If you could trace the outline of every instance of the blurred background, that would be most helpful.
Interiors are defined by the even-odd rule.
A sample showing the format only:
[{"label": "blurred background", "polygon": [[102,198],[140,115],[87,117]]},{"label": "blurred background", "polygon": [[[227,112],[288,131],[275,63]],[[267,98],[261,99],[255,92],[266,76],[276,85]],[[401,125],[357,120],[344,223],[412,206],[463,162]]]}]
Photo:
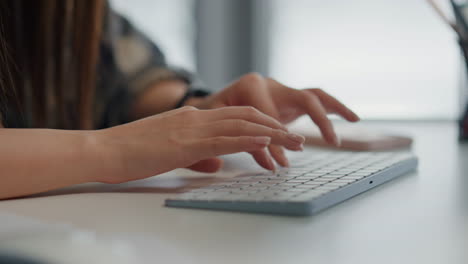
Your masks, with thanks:
[{"label": "blurred background", "polygon": [[[454,120],[458,118],[466,93],[465,70],[455,35],[436,15],[423,0],[224,0],[112,0],[115,9],[124,14],[162,48],[171,64],[197,72],[210,90],[216,91],[244,73],[255,71],[270,76],[294,88],[320,87],[339,98],[366,119],[387,120]],[[446,1],[439,1],[441,6],[451,13]]]}]

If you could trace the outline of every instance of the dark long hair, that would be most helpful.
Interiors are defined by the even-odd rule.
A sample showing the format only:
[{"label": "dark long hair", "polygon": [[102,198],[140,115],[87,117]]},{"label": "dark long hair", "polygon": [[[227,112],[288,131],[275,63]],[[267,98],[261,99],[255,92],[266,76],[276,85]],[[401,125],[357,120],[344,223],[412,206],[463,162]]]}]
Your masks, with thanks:
[{"label": "dark long hair", "polygon": [[1,115],[3,122],[11,110],[23,116],[30,116],[28,123],[35,127],[51,127],[73,129],[91,129],[93,125],[93,113],[94,92],[96,81],[96,71],[105,0],[0,0],[0,107]]}]

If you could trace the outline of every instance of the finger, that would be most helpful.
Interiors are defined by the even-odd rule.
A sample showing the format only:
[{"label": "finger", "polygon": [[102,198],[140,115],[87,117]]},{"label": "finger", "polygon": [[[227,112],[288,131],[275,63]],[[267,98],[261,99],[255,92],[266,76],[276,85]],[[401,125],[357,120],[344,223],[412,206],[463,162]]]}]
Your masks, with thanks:
[{"label": "finger", "polygon": [[301,146],[305,140],[303,136],[293,133],[286,132],[279,129],[275,129],[258,124],[243,120],[238,119],[236,120],[226,120],[218,121],[207,124],[203,124],[200,128],[195,130],[198,136],[204,138],[208,138],[222,136],[236,137],[241,136],[266,136],[270,137],[273,144],[281,145],[291,150],[300,150]]},{"label": "finger", "polygon": [[268,154],[265,149],[261,149],[259,150],[250,152],[250,153],[258,164],[265,169],[274,171],[275,170],[275,166],[273,161],[271,157]]},{"label": "finger", "polygon": [[[272,117],[276,120],[279,120],[279,115],[277,107],[274,102],[272,94],[268,86],[269,82],[263,78],[257,81],[257,85],[256,89],[250,89],[246,97],[246,103],[256,108],[260,111]],[[268,148],[271,156],[278,164],[286,168],[289,164],[288,160],[285,155],[282,147],[277,145],[270,145]],[[267,158],[271,159],[270,157]]]},{"label": "finger", "polygon": [[242,136],[238,137],[218,137],[202,139],[190,144],[191,153],[196,153],[198,159],[205,159],[228,154],[243,152],[250,152],[259,150],[263,149],[270,144],[272,138],[261,136],[263,137],[247,136]]},{"label": "finger", "polygon": [[356,122],[360,120],[359,116],[356,114],[350,109],[343,104],[338,100],[332,96],[320,89],[306,89],[305,91],[311,92],[317,96],[327,110],[328,109],[330,113],[335,113],[341,116],[347,120],[352,122]]},{"label": "finger", "polygon": [[218,171],[222,168],[223,164],[223,160],[222,160],[218,158],[211,158],[199,161],[192,165],[187,167],[189,169],[196,171],[209,173],[213,173]]},{"label": "finger", "polygon": [[277,161],[280,166],[285,167],[289,167],[289,162],[286,156],[282,147],[277,145],[272,145],[274,144],[268,146],[269,150],[269,151],[272,157]]},{"label": "finger", "polygon": [[273,128],[277,129],[281,129],[287,132],[287,128],[274,118],[270,116],[265,114],[253,107],[247,106],[233,106],[229,107],[225,107],[212,110],[202,110],[199,112],[207,114],[203,114],[201,120],[205,121],[205,122],[222,120],[227,119],[241,119],[256,123]]},{"label": "finger", "polygon": [[313,121],[319,128],[325,140],[329,143],[338,146],[340,143],[332,125],[331,121],[328,119],[327,114],[325,109],[318,98],[318,97],[311,93],[301,91],[297,93],[296,98],[298,102],[307,113]]}]

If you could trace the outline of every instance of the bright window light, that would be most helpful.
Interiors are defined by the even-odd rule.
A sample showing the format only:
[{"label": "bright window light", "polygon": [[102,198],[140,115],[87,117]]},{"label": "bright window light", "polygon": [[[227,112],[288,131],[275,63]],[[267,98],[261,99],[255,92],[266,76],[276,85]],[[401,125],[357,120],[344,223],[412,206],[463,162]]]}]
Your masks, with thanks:
[{"label": "bright window light", "polygon": [[321,87],[335,95],[353,108],[363,117],[373,119],[455,119],[458,115],[461,90],[461,81],[465,70],[461,60],[456,37],[453,33],[422,0],[326,0],[273,0],[272,17],[271,66],[270,71],[272,76],[285,83],[298,88],[307,87]]}]

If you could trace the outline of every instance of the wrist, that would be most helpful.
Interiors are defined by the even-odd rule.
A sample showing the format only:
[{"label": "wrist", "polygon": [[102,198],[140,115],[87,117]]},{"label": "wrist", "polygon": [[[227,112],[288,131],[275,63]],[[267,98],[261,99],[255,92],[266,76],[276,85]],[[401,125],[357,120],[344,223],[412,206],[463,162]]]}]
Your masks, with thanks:
[{"label": "wrist", "polygon": [[87,177],[87,182],[92,182],[113,183],[111,179],[119,179],[118,175],[121,171],[117,166],[122,163],[119,160],[118,144],[113,144],[109,141],[108,136],[107,129],[102,130],[96,130],[84,132],[83,148],[84,152],[82,156],[90,160],[87,164],[91,165],[88,167],[89,171]]}]

